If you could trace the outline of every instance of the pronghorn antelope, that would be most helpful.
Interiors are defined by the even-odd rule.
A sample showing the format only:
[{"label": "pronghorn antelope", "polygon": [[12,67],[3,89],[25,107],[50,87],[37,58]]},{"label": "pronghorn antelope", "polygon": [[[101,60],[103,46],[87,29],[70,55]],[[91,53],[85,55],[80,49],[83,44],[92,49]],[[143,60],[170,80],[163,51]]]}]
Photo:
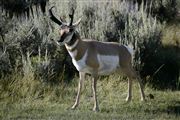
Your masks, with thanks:
[{"label": "pronghorn antelope", "polygon": [[99,110],[98,105],[98,103],[96,91],[96,86],[97,80],[99,75],[108,75],[116,71],[120,71],[126,75],[128,76],[128,92],[127,96],[126,101],[130,101],[132,97],[132,79],[136,78],[138,81],[140,89],[141,97],[141,101],[145,100],[145,97],[144,92],[142,86],[140,82],[140,78],[136,73],[132,66],[132,58],[133,50],[128,47],[123,45],[119,45],[118,43],[110,42],[101,42],[90,39],[81,39],[80,35],[76,29],[81,20],[80,18],[76,23],[73,24],[73,21],[74,9],[71,15],[69,15],[70,19],[71,19],[69,24],[62,22],[61,18],[59,21],[54,15],[53,16],[52,9],[53,7],[49,9],[50,19],[59,25],[60,25],[60,38],[57,42],[58,45],[65,45],[65,46],[71,57],[74,65],[79,72],[80,80],[79,78],[78,90],[75,103],[72,107],[72,109],[74,109],[78,106],[79,102],[81,88],[82,86],[82,82],[83,82],[85,78],[85,74],[89,74],[93,77],[92,82],[93,98],[94,102],[94,106],[93,111],[97,111]]}]

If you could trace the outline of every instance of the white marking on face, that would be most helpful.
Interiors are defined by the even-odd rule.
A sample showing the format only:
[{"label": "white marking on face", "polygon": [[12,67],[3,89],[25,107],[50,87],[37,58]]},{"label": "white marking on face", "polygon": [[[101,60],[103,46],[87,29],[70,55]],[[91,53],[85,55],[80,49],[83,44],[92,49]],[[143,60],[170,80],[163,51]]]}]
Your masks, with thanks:
[{"label": "white marking on face", "polygon": [[62,35],[68,33],[69,32],[69,28],[67,26],[62,29],[60,29],[59,33],[62,37]]},{"label": "white marking on face", "polygon": [[120,68],[119,61],[119,57],[117,54],[116,56],[100,55],[98,54],[97,56],[99,64],[100,65],[98,69],[98,74],[102,75],[106,75],[111,73],[115,71],[119,68]]}]

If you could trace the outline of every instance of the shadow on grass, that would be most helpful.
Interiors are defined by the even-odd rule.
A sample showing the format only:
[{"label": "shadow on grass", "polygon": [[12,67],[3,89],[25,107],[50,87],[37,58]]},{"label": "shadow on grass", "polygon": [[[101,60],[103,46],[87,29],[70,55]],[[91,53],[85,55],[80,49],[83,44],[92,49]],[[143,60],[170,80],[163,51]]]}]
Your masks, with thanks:
[{"label": "shadow on grass", "polygon": [[168,114],[174,114],[180,116],[180,105],[176,105],[174,106],[168,106],[167,111]]},{"label": "shadow on grass", "polygon": [[165,108],[162,109],[158,108],[157,109],[152,111],[153,113],[157,113],[157,112],[171,114],[176,116],[180,116],[180,101],[172,101],[170,105],[169,105]]},{"label": "shadow on grass", "polygon": [[[168,45],[160,47],[157,51],[153,54],[149,56],[145,59],[143,68],[141,74],[147,83],[153,88],[161,90],[169,89],[174,90],[180,90],[180,50],[179,43],[176,44],[178,45]],[[149,76],[151,77],[147,79],[147,76]]]}]

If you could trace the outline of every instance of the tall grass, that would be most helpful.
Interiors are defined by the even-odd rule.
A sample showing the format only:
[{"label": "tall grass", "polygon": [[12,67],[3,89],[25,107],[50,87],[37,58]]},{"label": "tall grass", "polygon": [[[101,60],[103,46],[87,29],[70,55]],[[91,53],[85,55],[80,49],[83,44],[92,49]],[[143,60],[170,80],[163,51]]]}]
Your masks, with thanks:
[{"label": "tall grass", "polygon": [[[82,16],[82,21],[78,28],[82,38],[91,38],[100,41],[119,42],[119,44],[132,45],[135,51],[134,61],[134,65],[144,78],[149,75],[152,75],[158,68],[152,65],[157,61],[150,58],[157,53],[158,49],[161,45],[161,32],[165,24],[161,24],[156,18],[151,16],[147,11],[147,6],[142,5],[138,7],[138,4],[132,4],[131,2],[121,1],[90,1],[86,2],[82,1],[77,1],[76,4],[75,20]],[[63,1],[61,2],[56,2],[55,6],[58,6],[55,12],[57,16],[63,16],[68,22],[69,20],[68,15],[70,6],[68,2]],[[147,68],[149,63],[154,68],[149,72]],[[54,5],[51,0],[50,7],[52,3]]]},{"label": "tall grass", "polygon": [[[38,71],[37,71],[35,66],[32,65],[32,60],[30,57],[30,53],[28,52],[26,57],[24,56],[22,57],[22,61],[23,67],[22,72],[16,71],[14,71],[13,75],[2,78],[1,77],[0,84],[0,100],[8,102],[15,102],[13,103],[19,102],[17,103],[21,102],[32,103],[37,100],[41,100],[45,102],[54,101],[59,101],[59,102],[63,100],[64,95],[65,95],[68,93],[64,91],[69,89],[65,88],[67,89],[64,89],[67,84],[63,78],[64,77],[60,77],[62,81],[58,81],[58,83],[52,85],[47,83],[46,81],[40,81],[45,79],[41,78],[42,77],[38,77],[38,80],[35,74],[38,74],[35,72],[40,72]],[[49,60],[46,57],[44,60],[41,58],[39,58],[39,63],[45,63],[42,65],[47,65]],[[52,71],[47,71],[51,73],[47,73],[46,77],[50,75],[52,75]]]},{"label": "tall grass", "polygon": [[[41,99],[49,101],[61,101],[65,95],[66,97],[74,95],[74,85],[76,85],[73,80],[74,74],[76,71],[71,62],[71,60],[63,48],[59,48],[50,40],[52,39],[57,40],[59,36],[58,31],[58,26],[49,20],[48,16],[38,17],[35,16],[34,18],[20,22],[16,21],[13,25],[11,20],[10,22],[13,27],[5,34],[6,44],[12,47],[6,53],[13,56],[7,60],[15,60],[10,64],[15,66],[12,76],[5,78],[1,78],[0,82],[1,94],[1,99],[10,99],[10,101],[15,101],[28,100],[32,101],[37,99]],[[115,1],[79,1],[75,4],[72,4],[76,7],[75,16],[75,22],[80,17],[82,17],[82,21],[78,28],[79,31],[82,38],[91,38],[100,41],[109,41],[118,42],[125,45],[132,44],[135,51],[135,65],[138,70],[143,71],[145,66],[151,62],[152,68],[155,61],[150,61],[152,55],[156,54],[161,42],[160,40],[161,36],[161,31],[164,26],[160,23],[148,13],[143,5],[139,9],[137,4],[133,5],[124,1],[113,0]],[[50,0],[49,8],[55,4],[56,8],[54,12],[58,17],[61,16],[68,21],[69,21],[68,15],[70,7],[70,3],[66,1],[60,1]],[[150,75],[155,72],[158,68],[155,67]],[[67,82],[69,78],[72,80],[71,85]],[[147,75],[146,71],[143,74],[145,78]]]},{"label": "tall grass", "polygon": [[[140,65],[143,61],[142,54],[144,54],[145,49],[150,49],[151,47],[151,53],[145,53],[148,54],[153,54],[154,52],[158,47],[160,43],[160,33],[163,26],[156,20],[156,18],[151,17],[149,13],[147,13],[145,5],[141,5],[139,9],[137,4],[132,4],[128,2],[124,1],[118,1],[113,1],[77,1],[76,3],[77,7],[76,8],[75,16],[75,20],[82,16],[84,18],[79,26],[79,31],[82,37],[91,38],[100,41],[111,41],[118,42],[121,44],[126,44],[124,45],[132,44],[136,52],[135,56],[136,54],[135,60],[138,61],[136,65]],[[57,9],[55,13],[56,13],[57,16],[65,16],[65,17],[68,22],[68,17],[69,9],[68,2],[63,1],[61,2],[56,2]]]}]

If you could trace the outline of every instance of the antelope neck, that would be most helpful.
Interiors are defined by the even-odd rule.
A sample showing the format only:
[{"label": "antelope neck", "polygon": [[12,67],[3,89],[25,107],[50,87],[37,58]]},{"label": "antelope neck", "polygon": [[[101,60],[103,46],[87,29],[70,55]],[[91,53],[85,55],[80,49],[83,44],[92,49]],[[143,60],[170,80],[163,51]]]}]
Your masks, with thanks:
[{"label": "antelope neck", "polygon": [[69,46],[71,46],[76,42],[77,38],[75,33],[74,32],[72,38],[69,42],[65,43]]},{"label": "antelope neck", "polygon": [[67,43],[65,43],[66,49],[71,52],[73,52],[76,48],[80,40],[78,36],[77,37],[77,33],[74,33],[74,34],[71,40]]},{"label": "antelope neck", "polygon": [[86,48],[83,44],[83,42],[80,38],[78,33],[76,33],[78,32],[74,33],[73,38],[72,36],[71,42],[65,44],[65,46],[72,59],[77,61],[81,59],[82,59],[83,55],[84,56],[86,49]]}]

